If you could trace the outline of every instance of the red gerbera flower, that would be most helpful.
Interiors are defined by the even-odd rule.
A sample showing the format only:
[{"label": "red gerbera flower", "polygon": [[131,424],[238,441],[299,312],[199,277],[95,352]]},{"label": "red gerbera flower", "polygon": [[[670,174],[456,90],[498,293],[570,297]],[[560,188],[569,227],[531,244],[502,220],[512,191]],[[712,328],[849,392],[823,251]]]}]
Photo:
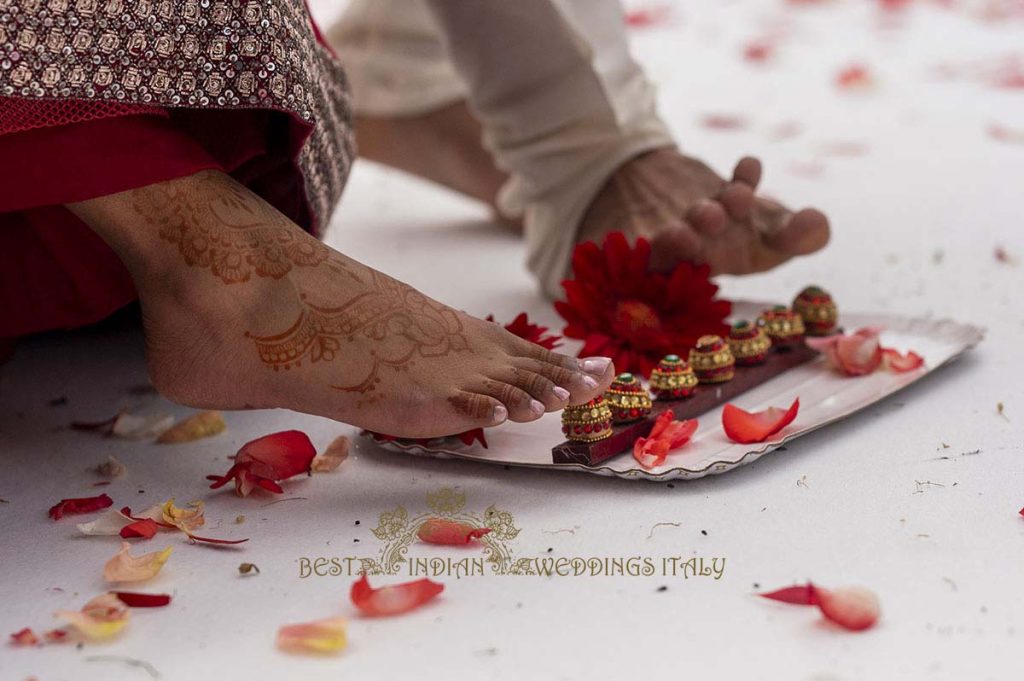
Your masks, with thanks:
[{"label": "red gerbera flower", "polygon": [[651,244],[641,237],[631,249],[624,234],[615,232],[607,235],[602,249],[592,242],[577,244],[573,257],[573,279],[562,282],[567,300],[554,303],[557,310],[567,322],[564,336],[585,340],[579,356],[607,356],[612,358],[617,370],[646,375],[664,355],[672,353],[684,355],[702,334],[726,335],[729,327],[723,322],[731,310],[731,303],[714,297],[719,288],[709,281],[710,267],[681,262],[668,274],[648,271]]},{"label": "red gerbera flower", "polygon": [[[509,332],[523,339],[550,350],[557,348],[560,344],[561,336],[553,334],[548,334],[549,328],[531,323],[527,314],[523,312],[516,316],[512,322],[503,326]],[[485,320],[495,322],[494,315],[489,315]]]}]

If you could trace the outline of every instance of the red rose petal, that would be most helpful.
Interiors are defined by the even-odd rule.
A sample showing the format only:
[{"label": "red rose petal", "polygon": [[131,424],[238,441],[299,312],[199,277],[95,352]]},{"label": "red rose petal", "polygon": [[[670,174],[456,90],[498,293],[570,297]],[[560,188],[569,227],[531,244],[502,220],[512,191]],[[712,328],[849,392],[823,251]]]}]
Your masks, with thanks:
[{"label": "red rose petal", "polygon": [[374,589],[369,584],[364,573],[359,580],[353,584],[350,593],[351,602],[364,614],[370,616],[387,616],[399,614],[418,608],[434,598],[444,590],[444,585],[424,579]]},{"label": "red rose petal", "polygon": [[277,482],[302,473],[309,473],[311,464],[316,455],[316,450],[306,434],[296,430],[290,430],[264,436],[245,444],[237,453],[234,464],[224,476],[208,475],[207,480],[213,480],[212,489],[219,488],[231,480],[235,480],[236,492],[239,496],[247,496],[254,488],[259,487],[275,493],[280,493],[284,491]]},{"label": "red rose petal", "polygon": [[722,415],[722,423],[726,435],[735,442],[746,444],[762,442],[772,435],[780,431],[795,419],[799,410],[799,398],[797,398],[788,409],[784,410],[775,406],[759,412],[748,412],[735,406],[730,403],[725,405]]},{"label": "red rose petal", "polygon": [[880,606],[874,593],[861,587],[848,587],[832,590],[819,587],[809,583],[803,586],[789,587],[767,593],[759,594],[761,597],[796,605],[816,605],[827,619],[851,631],[859,631],[872,627],[880,617]]},{"label": "red rose petal", "polygon": [[429,518],[421,524],[417,532],[418,539],[426,543],[444,545],[464,545],[491,532],[491,528],[481,528],[465,523],[439,518]]},{"label": "red rose petal", "polygon": [[113,503],[111,498],[105,494],[92,497],[82,498],[63,499],[59,502],[49,509],[48,515],[54,520],[58,520],[65,515],[90,513],[110,507]]},{"label": "red rose petal", "polygon": [[665,462],[668,453],[688,442],[697,429],[699,424],[697,420],[693,419],[679,421],[674,419],[674,415],[669,409],[658,416],[649,436],[639,438],[634,442],[633,453],[634,457],[643,468],[650,469],[658,466]]},{"label": "red rose petal", "polygon": [[903,354],[896,350],[891,348],[882,348],[883,362],[888,369],[897,373],[901,373],[914,370],[924,365],[924,358],[912,351]]},{"label": "red rose petal", "polygon": [[478,441],[484,448],[488,448],[488,444],[485,437],[484,428],[479,428],[461,433],[456,436],[465,445],[470,446]]},{"label": "red rose petal", "polygon": [[847,335],[835,335],[822,338],[809,337],[805,339],[808,346],[825,354],[832,366],[841,373],[850,376],[860,376],[872,373],[882,364],[883,355],[879,341],[880,327],[865,327]]},{"label": "red rose petal", "polygon": [[40,639],[31,628],[26,627],[14,633],[10,634],[12,645],[19,646],[34,646],[40,644]]},{"label": "red rose petal", "polygon": [[140,538],[149,539],[156,535],[159,526],[152,518],[144,518],[136,520],[122,528],[119,533],[122,538]]},{"label": "red rose petal", "polygon": [[171,596],[167,594],[153,594],[133,592],[114,591],[113,593],[121,602],[130,607],[142,608],[161,607],[168,605],[171,601]]}]

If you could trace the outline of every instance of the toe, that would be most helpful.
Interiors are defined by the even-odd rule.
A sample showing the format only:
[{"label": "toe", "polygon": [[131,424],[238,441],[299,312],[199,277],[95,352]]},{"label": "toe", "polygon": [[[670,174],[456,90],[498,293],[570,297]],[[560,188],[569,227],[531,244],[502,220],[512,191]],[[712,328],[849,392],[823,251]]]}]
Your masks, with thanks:
[{"label": "toe", "polygon": [[[521,372],[520,382],[510,381],[528,391],[551,410],[561,409],[570,403],[584,402],[592,398],[606,387],[602,382],[607,369],[603,369],[596,375],[584,372],[576,361],[576,369],[568,369],[561,365],[530,358],[512,358],[513,367]],[[548,383],[542,384],[536,381],[533,376],[545,379]],[[534,381],[532,385],[523,385],[523,381]]]},{"label": "toe", "polygon": [[[556,411],[565,407],[571,394],[570,390],[559,385],[553,380],[542,374],[522,366],[514,365],[500,368],[490,374],[490,379],[512,385],[528,393],[533,400],[542,404],[545,411]],[[557,371],[572,374],[568,370],[557,367]],[[560,374],[560,378],[566,377]]]},{"label": "toe", "polygon": [[471,391],[496,400],[507,409],[508,419],[515,422],[528,422],[540,418],[546,411],[545,405],[531,396],[528,392],[517,386],[499,380],[485,379],[476,384],[469,387]]},{"label": "toe", "polygon": [[[447,401],[451,411],[450,418],[446,418],[443,427],[434,426],[430,430],[433,435],[440,433],[449,434],[474,428],[496,426],[506,421],[509,417],[509,412],[506,406],[496,398],[479,392],[462,390],[448,397]],[[418,433],[411,437],[422,437]]]},{"label": "toe", "polygon": [[733,176],[733,182],[743,183],[747,185],[752,189],[756,189],[760,181],[762,174],[762,166],[760,161],[756,158],[747,156],[741,159],[735,166]]},{"label": "toe", "polygon": [[701,199],[686,213],[686,221],[698,232],[706,236],[714,236],[719,234],[725,229],[727,217],[725,210],[721,204],[710,199]]},{"label": "toe", "polygon": [[671,270],[681,261],[687,261],[700,262],[703,257],[704,244],[700,234],[688,224],[684,224],[676,228],[669,228],[660,232],[652,238],[650,266],[654,271],[667,272]]},{"label": "toe", "polygon": [[742,182],[732,182],[726,184],[718,196],[718,200],[733,219],[740,221],[746,221],[750,219],[754,207],[755,199],[754,192],[751,186]]}]

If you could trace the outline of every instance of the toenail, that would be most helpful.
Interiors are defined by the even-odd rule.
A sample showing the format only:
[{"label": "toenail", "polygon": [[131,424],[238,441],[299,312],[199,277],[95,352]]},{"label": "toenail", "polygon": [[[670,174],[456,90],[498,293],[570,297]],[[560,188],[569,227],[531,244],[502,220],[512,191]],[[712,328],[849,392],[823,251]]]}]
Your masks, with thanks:
[{"label": "toenail", "polygon": [[505,406],[501,405],[496,405],[493,410],[493,414],[492,423],[496,425],[502,423],[506,421],[508,417],[508,412]]},{"label": "toenail", "polygon": [[554,386],[552,391],[556,398],[562,401],[567,400],[570,396],[570,392],[567,390],[559,386]]},{"label": "toenail", "polygon": [[598,387],[597,381],[593,378],[589,376],[584,376],[582,380],[583,384],[589,389],[593,389]]},{"label": "toenail", "polygon": [[607,357],[593,357],[584,359],[581,363],[582,370],[587,373],[597,375],[603,375],[611,363],[611,359]]},{"label": "toenail", "polygon": [[544,404],[536,400],[531,400],[530,405],[530,411],[536,415],[539,416],[544,414],[546,410]]}]

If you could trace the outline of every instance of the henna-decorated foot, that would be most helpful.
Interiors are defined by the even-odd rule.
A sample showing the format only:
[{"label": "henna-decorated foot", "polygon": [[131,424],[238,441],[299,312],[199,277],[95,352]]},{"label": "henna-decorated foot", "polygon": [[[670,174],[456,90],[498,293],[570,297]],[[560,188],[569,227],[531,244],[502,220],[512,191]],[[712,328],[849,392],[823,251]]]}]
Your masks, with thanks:
[{"label": "henna-decorated foot", "polygon": [[624,231],[628,236],[648,238],[652,243],[652,266],[666,271],[682,260],[708,263],[714,274],[745,274],[768,270],[797,255],[810,254],[824,247],[830,237],[827,217],[813,208],[794,213],[778,203],[754,194],[761,177],[761,163],[752,157],[744,158],[737,164],[731,181],[726,181],[700,160],[685,156],[675,149],[659,149],[636,157],[619,168],[593,200],[579,227],[578,240],[600,242],[609,231]]},{"label": "henna-decorated foot", "polygon": [[576,359],[546,350],[512,335],[497,324],[477,319],[448,307],[323,245],[240,185],[220,173],[206,172],[71,206],[117,250],[135,278],[144,317],[149,368],[155,387],[169,399],[195,407],[231,409],[281,407],[328,417],[372,430],[404,437],[439,437],[509,420],[524,422],[600,394],[611,382],[615,370],[607,358]]}]

